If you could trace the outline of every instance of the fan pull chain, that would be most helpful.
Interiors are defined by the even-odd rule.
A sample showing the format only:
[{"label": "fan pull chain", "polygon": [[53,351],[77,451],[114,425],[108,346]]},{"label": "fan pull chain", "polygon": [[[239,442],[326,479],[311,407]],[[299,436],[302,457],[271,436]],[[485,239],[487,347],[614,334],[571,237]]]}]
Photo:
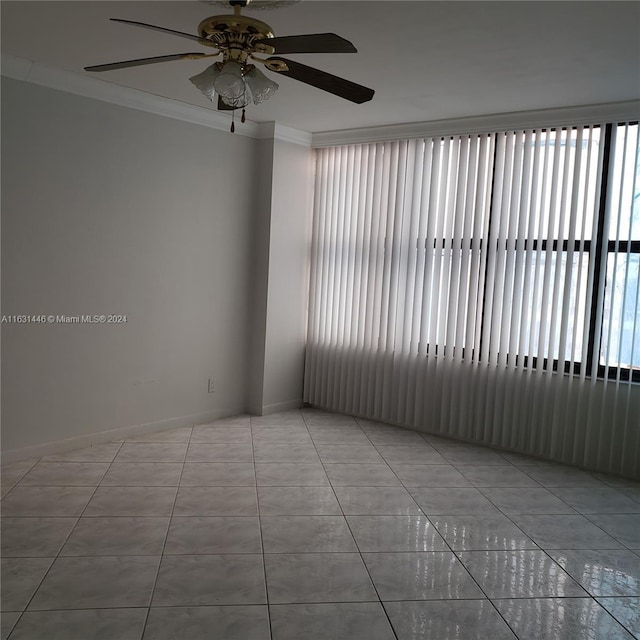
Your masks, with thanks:
[{"label": "fan pull chain", "polygon": [[245,110],[243,107],[242,111],[241,122],[244,123],[245,123]]},{"label": "fan pull chain", "polygon": [[235,124],[234,120],[235,118],[235,109],[233,109],[232,112],[232,121],[230,129],[231,133],[234,133],[235,131]]}]

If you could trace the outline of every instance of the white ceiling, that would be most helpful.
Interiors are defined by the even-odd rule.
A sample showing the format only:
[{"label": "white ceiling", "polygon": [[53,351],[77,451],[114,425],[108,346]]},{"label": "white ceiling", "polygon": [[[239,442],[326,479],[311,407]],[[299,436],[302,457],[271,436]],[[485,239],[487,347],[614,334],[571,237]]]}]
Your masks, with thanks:
[{"label": "white ceiling", "polygon": [[[291,55],[294,59],[376,89],[373,101],[359,106],[285,77],[275,77],[281,88],[269,102],[248,108],[247,117],[256,122],[274,121],[306,131],[315,132],[630,100],[640,98],[640,2],[518,2],[332,1],[304,0],[298,5],[264,11],[247,9],[245,13],[271,24],[276,35],[334,32],[354,42],[359,54]],[[186,39],[108,21],[112,17],[144,22],[195,34],[198,23],[207,16],[228,12],[217,6],[187,0],[179,2],[98,2],[90,1],[2,2],[2,51],[56,68],[84,74],[83,66],[151,56],[206,50]],[[94,74],[96,78],[206,108],[214,108],[187,79],[211,63],[205,60],[173,62]]]}]

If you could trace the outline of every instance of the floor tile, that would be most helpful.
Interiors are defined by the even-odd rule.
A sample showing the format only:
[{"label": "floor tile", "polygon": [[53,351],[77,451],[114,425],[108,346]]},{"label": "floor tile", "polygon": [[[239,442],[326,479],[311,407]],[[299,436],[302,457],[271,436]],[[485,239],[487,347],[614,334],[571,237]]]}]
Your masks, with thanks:
[{"label": "floor tile", "polygon": [[325,444],[369,445],[372,444],[365,434],[358,428],[345,427],[343,428],[338,427],[334,428],[330,427],[308,427],[311,437],[316,445]]},{"label": "floor tile", "polygon": [[251,444],[219,444],[193,443],[189,445],[186,462],[233,462],[246,463],[253,462],[253,453]]},{"label": "floor tile", "polygon": [[515,523],[519,527],[541,547],[547,549],[618,549],[622,546],[612,537],[581,515],[539,515],[517,514],[510,517]]},{"label": "floor tile", "polygon": [[270,640],[268,611],[266,605],[230,606],[168,607],[151,607],[145,631],[144,640],[202,640],[206,638],[225,640]]},{"label": "floor tile", "polygon": [[380,602],[365,602],[360,603],[295,604],[289,605],[272,605],[270,609],[273,640],[325,640],[329,639],[334,640],[396,640]]},{"label": "floor tile", "polygon": [[177,491],[177,487],[98,487],[83,515],[88,516],[170,516]]},{"label": "floor tile", "polygon": [[622,625],[633,635],[638,639],[640,636],[640,597],[600,597],[596,601],[602,606]]},{"label": "floor tile", "polygon": [[335,487],[336,494],[344,513],[348,515],[402,515],[421,514],[420,510],[405,488],[399,487]]},{"label": "floor tile", "polygon": [[504,515],[498,514],[478,515],[431,516],[431,520],[439,532],[454,551],[536,549],[537,545]]},{"label": "floor tile", "polygon": [[522,466],[539,465],[543,460],[542,458],[536,457],[514,452],[502,451],[501,450],[500,455],[515,466],[522,467]]},{"label": "floor tile", "polygon": [[294,463],[266,464],[256,463],[256,477],[258,486],[329,486],[329,481],[322,465],[319,462],[315,464],[304,464]]},{"label": "floor tile", "polygon": [[160,558],[153,556],[131,556],[111,557],[79,557],[57,558],[35,595],[29,606],[29,610],[86,609],[100,608],[141,607],[148,606]]},{"label": "floor tile", "polygon": [[122,442],[108,442],[94,445],[85,448],[77,449],[56,454],[49,455],[42,458],[42,462],[112,462],[115,456],[122,445]]},{"label": "floor tile", "polygon": [[620,476],[594,472],[592,473],[593,477],[601,481],[610,486],[617,488],[633,488],[640,489],[640,481]]},{"label": "floor tile", "polygon": [[2,498],[11,490],[11,489],[38,461],[38,459],[31,459],[7,464],[2,464],[0,467],[0,485]]},{"label": "floor tile", "polygon": [[254,486],[256,483],[254,466],[253,463],[192,463],[186,462],[184,467],[180,481],[180,486]]},{"label": "floor tile", "polygon": [[348,516],[347,520],[361,552],[391,552],[414,551],[443,551],[449,549],[433,525],[424,515],[410,515],[408,516]]},{"label": "floor tile", "polygon": [[247,427],[227,426],[229,427],[203,426],[195,426],[193,430],[190,443],[215,443],[238,444],[249,444],[252,442],[251,435],[251,429]]},{"label": "floor tile", "polygon": [[34,516],[39,517],[70,516],[79,516],[82,512],[95,491],[95,487],[43,487],[17,486],[2,500],[1,509],[3,517],[10,516]]},{"label": "floor tile", "polygon": [[163,556],[151,606],[188,606],[244,604],[266,604],[263,558],[258,554],[241,554],[235,555]]},{"label": "floor tile", "polygon": [[526,473],[540,484],[546,487],[578,487],[582,486],[593,487],[601,487],[604,485],[589,473],[572,467],[551,463],[540,463],[538,464],[520,468]]},{"label": "floor tile", "polygon": [[457,600],[449,601],[389,602],[384,605],[399,640],[516,640],[515,636],[488,600]]},{"label": "floor tile", "polygon": [[127,442],[163,443],[188,443],[191,435],[192,429],[191,427],[184,427],[180,428],[156,431],[127,438]]},{"label": "floor tile", "polygon": [[369,440],[376,446],[380,445],[409,446],[430,448],[430,446],[419,433],[411,430],[398,428],[388,431],[368,428],[364,430]]},{"label": "floor tile", "polygon": [[496,506],[505,513],[510,514],[574,514],[576,511],[556,496],[549,490],[541,487],[537,488],[521,487],[517,488],[481,488],[480,491]]},{"label": "floor tile", "polygon": [[251,426],[272,426],[276,427],[283,426],[306,426],[305,422],[300,411],[295,410],[293,411],[283,412],[261,416],[251,416]]},{"label": "floor tile", "polygon": [[475,514],[498,513],[497,508],[475,488],[411,488],[410,493],[421,508],[428,515],[458,515]]},{"label": "floor tile", "polygon": [[256,443],[253,448],[256,463],[278,463],[282,462],[299,463],[318,463],[319,459],[315,447],[311,444],[286,444],[282,443],[274,444]]},{"label": "floor tile", "polygon": [[187,444],[134,442],[125,442],[122,446],[115,458],[115,462],[184,462],[185,456],[187,449]]},{"label": "floor tile", "polygon": [[122,556],[133,555],[137,556],[150,555],[160,556],[163,551],[163,547],[169,524],[169,518],[141,517],[100,517],[96,518],[86,517],[80,519],[62,550],[61,556]]},{"label": "floor tile", "polygon": [[[152,602],[144,640],[197,639],[214,634],[226,640],[271,640],[266,594],[269,587],[273,639],[390,640],[466,639],[573,640],[630,637],[624,627],[640,636],[640,483],[390,425],[312,409],[257,417],[235,416],[204,425],[164,431],[3,466],[2,536],[4,609],[1,640],[13,639],[85,637],[141,640],[143,621]],[[505,608],[516,635],[486,598]],[[125,587],[132,572],[138,581],[131,603]],[[378,600],[386,597],[394,633]],[[130,563],[156,563],[139,571]]]},{"label": "floor tile", "polygon": [[109,467],[109,463],[60,462],[39,462],[28,472],[21,479],[17,486],[97,486]]},{"label": "floor tile", "polygon": [[326,444],[322,445],[317,445],[318,454],[324,463],[385,463],[380,455],[372,445],[353,445],[331,444]]},{"label": "floor tile", "polygon": [[354,552],[358,550],[344,517],[340,516],[270,516],[261,518],[262,536],[265,553],[291,553],[342,552]]},{"label": "floor tile", "polygon": [[378,599],[366,569],[359,554],[353,553],[321,553],[317,554],[265,554],[265,563],[270,604],[293,603],[378,601]]},{"label": "floor tile", "polygon": [[515,467],[509,466],[487,465],[465,465],[460,467],[460,473],[476,487],[539,487],[538,483],[525,473]]},{"label": "floor tile", "polygon": [[640,558],[631,551],[627,550],[556,550],[548,552],[551,557],[585,589],[591,596],[640,596]]},{"label": "floor tile", "polygon": [[1,530],[1,556],[5,558],[12,557],[55,557],[58,553],[77,521],[77,518],[41,518],[35,517],[17,518],[5,517],[0,520]]},{"label": "floor tile", "polygon": [[333,486],[402,486],[396,475],[386,464],[352,463],[325,463],[325,469],[330,481]]},{"label": "floor tile", "polygon": [[25,608],[47,572],[53,563],[54,558],[2,558],[0,566],[0,580],[1,584],[0,595],[1,611],[21,611]]},{"label": "floor tile", "polygon": [[209,423],[196,425],[197,426],[211,426],[216,427],[221,426],[251,427],[251,417],[245,413],[240,415],[228,416],[229,417],[222,418]]},{"label": "floor tile", "polygon": [[305,426],[284,426],[280,427],[262,426],[254,426],[252,429],[252,436],[254,444],[271,444],[280,443],[303,444],[312,445],[312,440]]},{"label": "floor tile", "polygon": [[601,515],[589,515],[588,519],[609,534],[618,541],[630,549],[640,549],[640,514],[605,514]]},{"label": "floor tile", "polygon": [[360,427],[367,430],[374,429],[381,429],[385,430],[396,429],[401,428],[396,426],[374,420],[369,419],[360,417],[355,417],[355,420]]},{"label": "floor tile", "polygon": [[555,599],[508,599],[495,601],[495,605],[520,640],[596,640],[631,640],[632,636],[622,627],[596,602],[589,598],[557,598]]},{"label": "floor tile", "polygon": [[328,487],[274,487],[262,486],[258,488],[259,513],[263,516],[290,515],[341,515],[342,511],[332,489]]},{"label": "floor tile", "polygon": [[582,588],[542,550],[474,551],[460,553],[459,558],[489,598],[565,597],[581,597],[586,595]]},{"label": "floor tile", "polygon": [[636,501],[636,502],[640,502],[640,487],[634,487],[617,487],[617,490],[624,495]]},{"label": "floor tile", "polygon": [[319,411],[312,410],[308,411],[306,410],[302,412],[304,420],[308,427],[315,426],[323,426],[336,427],[343,426],[350,427],[358,426],[358,422],[354,418],[350,416]]},{"label": "floor tile", "polygon": [[407,428],[391,424],[367,420],[358,418],[357,421],[363,431],[370,433],[385,434],[389,435],[398,434],[403,434],[408,435],[412,434],[421,436],[421,433],[415,429]]},{"label": "floor tile", "polygon": [[[0,616],[0,640],[7,640],[8,637],[19,618],[23,614],[20,612],[3,612]],[[48,638],[44,638],[41,640],[48,640]]]},{"label": "floor tile", "polygon": [[258,516],[258,509],[256,491],[255,487],[189,487],[183,486],[179,488],[173,513],[174,516]]},{"label": "floor tile", "polygon": [[572,487],[568,488],[558,488],[550,489],[553,493],[580,513],[586,514],[629,513],[640,513],[640,504],[611,487]]},{"label": "floor tile", "polygon": [[108,640],[141,640],[147,614],[147,608],[99,609],[48,611],[29,611],[24,613],[12,635],[12,640],[73,640],[77,639]]},{"label": "floor tile", "polygon": [[101,482],[101,486],[178,486],[183,467],[183,463],[154,463],[150,462],[120,463],[115,462],[111,465]]},{"label": "floor tile", "polygon": [[171,521],[165,547],[165,554],[177,555],[184,554],[256,554],[262,551],[258,517],[174,517]]},{"label": "floor tile", "polygon": [[446,551],[442,552],[398,553],[364,553],[363,558],[382,601],[411,600],[458,599],[484,598],[484,596],[463,566],[453,553]]},{"label": "floor tile", "polygon": [[487,448],[461,445],[449,446],[442,447],[435,447],[446,460],[446,462],[459,466],[464,465],[509,465],[511,464],[497,453]]},{"label": "floor tile", "polygon": [[392,463],[391,466],[396,475],[405,486],[410,487],[431,487],[452,488],[471,487],[470,482],[456,469],[452,465],[444,464],[418,464]]},{"label": "floor tile", "polygon": [[447,464],[447,460],[434,449],[425,442],[423,446],[391,446],[387,445],[383,446],[376,446],[379,452],[387,463],[424,464]]}]

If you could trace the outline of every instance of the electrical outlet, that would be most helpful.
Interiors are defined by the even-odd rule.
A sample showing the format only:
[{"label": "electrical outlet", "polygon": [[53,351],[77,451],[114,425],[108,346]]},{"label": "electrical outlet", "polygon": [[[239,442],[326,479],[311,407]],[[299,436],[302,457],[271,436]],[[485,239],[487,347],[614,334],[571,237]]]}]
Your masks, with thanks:
[{"label": "electrical outlet", "polygon": [[208,383],[208,393],[213,394],[211,393],[215,393],[215,378],[209,378]]}]

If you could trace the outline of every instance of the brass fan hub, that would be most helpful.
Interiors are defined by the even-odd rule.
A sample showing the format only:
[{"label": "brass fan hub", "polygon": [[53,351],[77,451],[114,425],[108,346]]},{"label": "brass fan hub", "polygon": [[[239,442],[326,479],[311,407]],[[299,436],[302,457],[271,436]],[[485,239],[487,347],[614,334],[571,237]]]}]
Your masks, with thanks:
[{"label": "brass fan hub", "polygon": [[250,53],[260,53],[270,55],[275,52],[273,48],[255,41],[275,37],[272,29],[269,25],[259,20],[236,13],[235,15],[220,15],[208,17],[198,25],[198,33],[200,37],[206,40],[223,52],[225,59],[236,59],[244,61]]}]

